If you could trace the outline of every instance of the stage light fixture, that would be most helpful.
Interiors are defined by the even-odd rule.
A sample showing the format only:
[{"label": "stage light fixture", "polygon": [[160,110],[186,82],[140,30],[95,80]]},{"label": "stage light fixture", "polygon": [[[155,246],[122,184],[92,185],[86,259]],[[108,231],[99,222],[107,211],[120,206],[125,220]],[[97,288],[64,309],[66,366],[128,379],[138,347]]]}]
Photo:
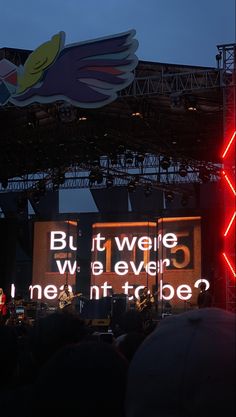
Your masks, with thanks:
[{"label": "stage light fixture", "polygon": [[27,126],[30,128],[36,128],[38,126],[39,122],[35,114],[36,113],[30,112],[28,112],[27,115]]},{"label": "stage light fixture", "polygon": [[170,167],[171,163],[169,158],[167,157],[163,157],[160,162],[160,164],[161,168],[166,170]]},{"label": "stage light fixture", "polygon": [[187,166],[183,164],[181,164],[179,168],[179,175],[182,177],[186,177],[188,173],[187,168]]},{"label": "stage light fixture", "polygon": [[138,163],[143,163],[145,158],[145,155],[144,155],[140,153],[138,153],[136,157],[137,164]]},{"label": "stage light fixture", "polygon": [[208,183],[206,182],[210,181],[211,175],[208,168],[205,166],[201,166],[199,169],[199,175],[198,175],[200,180],[204,183]]},{"label": "stage light fixture", "polygon": [[185,107],[186,107],[188,111],[197,111],[197,98],[195,96],[191,95],[186,95],[185,98]]},{"label": "stage light fixture", "polygon": [[132,165],[133,161],[133,154],[131,152],[127,152],[125,155],[125,160],[126,164],[131,165]]},{"label": "stage light fixture", "polygon": [[103,180],[103,175],[102,171],[98,168],[93,168],[95,169],[92,169],[89,175],[89,181],[92,185],[93,184],[96,182],[98,184],[102,184]]},{"label": "stage light fixture", "polygon": [[135,112],[132,112],[131,116],[134,117],[138,118],[142,118],[143,116],[141,115],[143,114],[138,111],[133,111]]}]

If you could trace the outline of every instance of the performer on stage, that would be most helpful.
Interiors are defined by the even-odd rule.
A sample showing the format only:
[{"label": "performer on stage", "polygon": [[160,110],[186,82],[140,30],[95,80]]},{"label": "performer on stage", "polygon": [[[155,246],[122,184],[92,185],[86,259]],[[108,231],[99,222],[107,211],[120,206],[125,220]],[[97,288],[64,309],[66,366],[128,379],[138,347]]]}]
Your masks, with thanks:
[{"label": "performer on stage", "polygon": [[74,295],[72,291],[69,291],[69,289],[68,284],[65,284],[64,287],[63,292],[62,290],[58,297],[59,307],[61,309],[65,309],[67,310],[72,308],[68,306],[71,306],[73,298],[74,298]]},{"label": "performer on stage", "polygon": [[6,295],[4,293],[2,288],[0,288],[0,323],[5,322],[6,317],[7,313],[6,300]]},{"label": "performer on stage", "polygon": [[152,306],[154,302],[154,298],[153,295],[148,292],[148,288],[144,286],[143,290],[140,295],[140,299],[136,302],[136,309],[141,313],[143,320],[144,321],[151,320],[152,318]]},{"label": "performer on stage", "polygon": [[197,299],[198,308],[202,308],[211,307],[212,305],[212,297],[209,291],[210,290],[206,290],[206,284],[205,282],[201,282],[199,285],[200,292]]}]

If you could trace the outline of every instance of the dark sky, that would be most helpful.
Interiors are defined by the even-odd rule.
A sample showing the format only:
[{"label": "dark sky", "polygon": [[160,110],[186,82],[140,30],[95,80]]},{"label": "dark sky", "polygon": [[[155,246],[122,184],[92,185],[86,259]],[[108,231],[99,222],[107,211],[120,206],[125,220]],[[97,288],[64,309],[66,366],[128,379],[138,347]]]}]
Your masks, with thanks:
[{"label": "dark sky", "polygon": [[27,49],[34,49],[42,43],[46,41],[54,34],[62,30],[66,32],[66,42],[69,43],[87,40],[122,32],[132,29],[136,29],[139,43],[138,55],[139,59],[163,62],[197,65],[215,66],[216,44],[231,43],[235,41],[235,0],[37,0],[2,0],[0,18],[0,47],[11,47]]},{"label": "dark sky", "polygon": [[[206,66],[215,66],[216,45],[235,42],[235,0],[2,0],[0,15],[0,47],[10,47],[26,49],[34,49],[49,39],[57,32],[63,30],[66,34],[66,43],[78,42],[110,35],[133,29],[137,32],[136,37],[140,43],[137,53],[139,59],[161,62]],[[95,206],[91,196],[89,190],[78,190],[73,192],[68,190],[61,193],[61,211],[93,211]]]}]

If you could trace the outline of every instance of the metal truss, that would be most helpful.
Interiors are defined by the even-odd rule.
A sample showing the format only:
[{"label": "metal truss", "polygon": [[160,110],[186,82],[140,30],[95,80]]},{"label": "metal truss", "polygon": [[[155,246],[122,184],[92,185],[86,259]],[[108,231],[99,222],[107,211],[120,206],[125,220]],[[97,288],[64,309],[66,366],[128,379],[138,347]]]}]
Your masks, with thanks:
[{"label": "metal truss", "polygon": [[221,79],[221,84],[223,88],[223,106],[224,128],[224,136],[228,137],[236,125],[236,67],[235,69],[236,61],[236,43],[232,44],[222,45],[217,46],[222,60]]},{"label": "metal truss", "polygon": [[159,76],[139,77],[135,78],[132,84],[128,87],[120,92],[120,96],[125,97],[131,97],[151,95],[168,95],[179,92],[183,93],[186,92],[190,92],[196,90],[202,90],[216,88],[221,86],[222,81],[221,72],[217,69],[213,70],[202,70],[189,72],[168,74],[160,74]]},{"label": "metal truss", "polygon": [[[44,172],[34,174],[30,174],[20,177],[14,178],[8,181],[8,186],[4,188],[0,182],[0,192],[9,192],[7,191],[22,192],[26,191],[33,192],[44,188],[49,190],[62,189],[91,188],[105,188],[113,186],[134,186],[151,187],[164,190],[171,190],[175,193],[183,192],[184,185],[188,184],[199,183],[202,181],[199,177],[199,173],[203,166],[209,176],[208,180],[212,182],[218,181],[220,177],[220,167],[213,164],[208,164],[193,160],[185,161],[185,174],[181,176],[179,172],[181,166],[183,166],[183,161],[173,160],[170,159],[170,167],[164,170],[161,164],[162,156],[147,154],[143,155],[142,161],[137,159],[138,155],[134,152],[131,159],[128,164],[125,154],[119,155],[115,164],[106,156],[100,158],[99,165],[93,165],[84,163],[79,165],[74,165],[59,173],[57,169],[50,169]],[[63,176],[63,180],[59,179],[59,174]]]}]

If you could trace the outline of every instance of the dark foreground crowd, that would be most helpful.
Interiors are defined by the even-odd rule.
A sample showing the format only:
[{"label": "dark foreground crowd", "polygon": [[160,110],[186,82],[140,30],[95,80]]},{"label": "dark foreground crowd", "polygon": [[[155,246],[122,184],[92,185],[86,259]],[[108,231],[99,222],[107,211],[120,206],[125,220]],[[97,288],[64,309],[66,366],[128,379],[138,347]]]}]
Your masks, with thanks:
[{"label": "dark foreground crowd", "polygon": [[145,328],[137,311],[131,310],[125,313],[119,332],[109,341],[97,334],[75,315],[60,312],[52,314],[35,322],[34,326],[0,326],[0,383],[1,387],[0,400],[0,409],[4,417],[72,416],[81,417],[166,417],[223,416],[230,417],[235,415],[235,384],[236,378],[235,359],[235,315],[220,309],[212,308],[204,308],[173,316],[167,317],[154,327]]}]

